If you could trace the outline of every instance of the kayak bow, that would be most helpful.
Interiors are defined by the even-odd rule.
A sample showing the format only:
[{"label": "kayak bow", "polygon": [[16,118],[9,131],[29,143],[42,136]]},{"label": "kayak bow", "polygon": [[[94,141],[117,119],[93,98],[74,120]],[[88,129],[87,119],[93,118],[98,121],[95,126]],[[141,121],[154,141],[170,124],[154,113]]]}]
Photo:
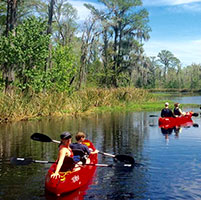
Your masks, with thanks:
[{"label": "kayak bow", "polygon": [[[76,165],[72,170],[64,172],[60,172],[60,178],[51,178],[51,174],[54,173],[57,165],[56,161],[49,169],[45,179],[45,186],[46,190],[59,196],[64,193],[67,193],[75,190],[88,183],[92,178],[94,174],[96,169],[96,165],[98,161],[97,154],[90,154],[88,159],[88,164],[86,165]],[[94,152],[95,148],[93,144],[88,140],[87,141],[86,145]]]}]

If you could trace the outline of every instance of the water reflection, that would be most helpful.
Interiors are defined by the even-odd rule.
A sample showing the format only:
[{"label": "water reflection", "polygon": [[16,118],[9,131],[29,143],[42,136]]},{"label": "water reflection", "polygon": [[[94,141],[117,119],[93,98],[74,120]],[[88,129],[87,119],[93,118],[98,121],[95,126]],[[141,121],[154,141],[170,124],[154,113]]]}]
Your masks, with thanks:
[{"label": "water reflection", "polygon": [[[30,136],[35,132],[43,133],[54,139],[59,140],[60,133],[66,130],[70,131],[73,135],[78,131],[82,131],[87,133],[87,138],[91,140],[98,150],[114,154],[129,154],[133,156],[138,163],[143,164],[142,167],[134,167],[133,169],[114,167],[99,167],[94,177],[93,182],[89,184],[88,188],[77,190],[73,193],[60,197],[64,199],[81,200],[108,200],[125,199],[129,200],[138,199],[201,199],[201,194],[199,185],[201,184],[201,161],[200,152],[201,139],[200,128],[188,127],[176,127],[169,130],[162,130],[158,125],[158,118],[149,118],[149,112],[131,112],[125,113],[109,113],[86,116],[75,119],[70,117],[66,118],[45,119],[40,121],[22,122],[4,125],[0,125],[0,199],[9,200],[24,200],[31,199],[50,200],[56,198],[45,194],[44,188],[44,179],[50,165],[46,164],[32,164],[28,166],[12,166],[5,162],[12,156],[19,157],[30,157],[36,160],[47,160],[52,161],[56,159],[58,151],[58,145],[53,143],[43,143],[30,140]],[[99,155],[99,163],[114,164],[114,160],[110,157]],[[170,141],[170,145],[164,145],[164,136],[170,138],[175,137],[180,139]],[[197,117],[193,123],[201,124],[201,118]],[[149,126],[149,123],[155,124],[155,126]]]},{"label": "water reflection", "polygon": [[88,184],[87,184],[72,192],[66,194],[60,195],[62,196],[57,197],[54,195],[46,191],[45,194],[45,199],[48,200],[83,200],[85,195],[86,195],[87,191],[90,187],[90,185],[95,185],[96,183],[92,180],[94,179],[91,179]]},{"label": "water reflection", "polygon": [[181,133],[183,128],[187,128],[194,127],[198,128],[199,126],[199,124],[195,123],[193,123],[193,120],[191,123],[189,122],[186,124],[178,126],[176,126],[169,128],[160,127],[161,131],[161,132],[164,136],[166,140],[169,140],[169,135],[172,135],[170,134],[175,133],[175,138],[179,138],[179,134]]}]

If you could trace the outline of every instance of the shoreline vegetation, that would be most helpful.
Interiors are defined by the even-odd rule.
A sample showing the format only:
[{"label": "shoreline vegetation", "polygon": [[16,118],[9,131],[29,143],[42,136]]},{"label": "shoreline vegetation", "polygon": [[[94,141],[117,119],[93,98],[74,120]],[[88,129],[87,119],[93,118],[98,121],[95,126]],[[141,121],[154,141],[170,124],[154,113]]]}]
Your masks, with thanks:
[{"label": "shoreline vegetation", "polygon": [[[171,52],[166,49],[160,51],[155,56],[147,57],[144,48],[144,43],[150,39],[149,13],[143,6],[142,0],[136,1],[99,1],[100,5],[104,5],[104,10],[95,7],[91,4],[84,4],[85,8],[91,13],[91,17],[84,20],[81,28],[76,9],[65,0],[59,1],[52,0],[46,1],[39,0],[35,1],[17,1],[11,0],[0,3],[1,12],[0,19],[0,115],[0,123],[37,119],[45,117],[86,115],[92,113],[110,111],[139,111],[143,110],[158,111],[164,107],[164,103],[171,96],[165,93],[180,92],[184,94],[188,92],[201,92],[201,64],[192,63],[188,66],[182,66],[182,62]],[[172,107],[174,102],[169,101]]]},{"label": "shoreline vegetation", "polygon": [[[50,93],[43,93],[26,95],[20,94],[10,95],[0,94],[0,123],[12,122],[16,121],[37,120],[46,117],[76,116],[80,115],[100,112],[123,111],[140,111],[144,110],[149,111],[158,111],[162,109],[165,100],[161,100],[161,95],[151,93],[147,90],[143,89],[131,88],[124,88],[98,89],[90,88],[77,91],[70,95],[66,93],[58,93],[54,92]],[[183,107],[195,107],[197,106],[192,104],[190,105],[183,105]]]}]

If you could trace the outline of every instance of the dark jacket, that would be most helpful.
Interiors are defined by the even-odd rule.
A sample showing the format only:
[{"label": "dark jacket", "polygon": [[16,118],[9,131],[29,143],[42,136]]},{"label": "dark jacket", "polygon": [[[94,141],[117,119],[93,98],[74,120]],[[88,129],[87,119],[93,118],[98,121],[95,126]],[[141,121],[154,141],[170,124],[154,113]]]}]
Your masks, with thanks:
[{"label": "dark jacket", "polygon": [[173,117],[173,115],[172,111],[168,108],[163,108],[165,109],[162,109],[161,113],[161,117]]},{"label": "dark jacket", "polygon": [[89,155],[90,153],[90,152],[89,148],[85,145],[78,143],[71,143],[70,146],[71,149],[74,150],[82,150],[84,153]]},{"label": "dark jacket", "polygon": [[183,115],[182,114],[179,108],[174,108],[174,115],[181,116],[179,115]]}]

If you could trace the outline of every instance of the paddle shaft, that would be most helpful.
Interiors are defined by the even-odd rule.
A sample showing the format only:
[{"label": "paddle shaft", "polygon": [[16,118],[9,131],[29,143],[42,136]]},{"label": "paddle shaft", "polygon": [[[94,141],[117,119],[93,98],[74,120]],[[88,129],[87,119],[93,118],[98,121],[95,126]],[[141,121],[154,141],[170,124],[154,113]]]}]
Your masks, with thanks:
[{"label": "paddle shaft", "polygon": [[53,140],[51,141],[54,143],[58,143],[59,145],[60,141],[54,140]]},{"label": "paddle shaft", "polygon": [[[22,157],[18,158],[12,157],[10,160],[11,164],[16,165],[28,165],[32,163],[47,164],[51,163],[55,163],[55,161],[39,160],[34,160],[31,158],[20,158]],[[116,165],[111,164],[84,164],[86,165],[98,167],[112,167]],[[132,167],[132,165],[130,164],[125,164],[121,166],[125,167]],[[82,166],[84,165],[80,165],[78,166]]]},{"label": "paddle shaft", "polygon": [[103,152],[99,152],[101,151],[97,152],[103,155],[104,155],[115,158],[115,155]]},{"label": "paddle shaft", "polygon": [[[60,143],[60,141],[51,139],[52,138],[48,138],[50,137],[40,133],[34,133],[31,137],[31,139],[36,140],[36,141],[47,142]],[[109,156],[114,158],[116,156],[108,153],[100,152],[99,150],[99,153],[104,155]],[[36,134],[37,134],[37,139],[33,136]],[[44,136],[46,140],[41,140],[44,139]]]},{"label": "paddle shaft", "polygon": [[[126,155],[115,155],[107,153],[102,152],[98,152],[101,154],[114,158],[114,159],[127,164],[134,164],[135,162],[134,158],[132,156]],[[41,133],[34,133],[31,137],[31,139],[42,142],[47,142],[60,143],[60,141],[54,140],[53,140],[48,136]]]}]

